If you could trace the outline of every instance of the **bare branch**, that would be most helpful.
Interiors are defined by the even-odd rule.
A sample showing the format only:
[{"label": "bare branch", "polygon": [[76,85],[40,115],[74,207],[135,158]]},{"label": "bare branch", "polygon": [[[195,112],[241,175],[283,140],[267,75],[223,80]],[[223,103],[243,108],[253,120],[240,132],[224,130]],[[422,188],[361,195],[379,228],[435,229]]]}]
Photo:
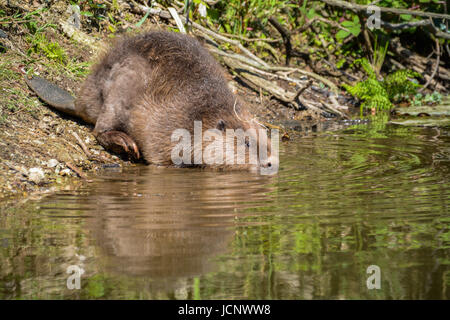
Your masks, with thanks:
[{"label": "bare branch", "polygon": [[[450,15],[446,14],[442,14],[430,12],[418,11],[411,10],[405,9],[390,8],[384,7],[378,7],[381,12],[386,12],[401,15],[405,14],[408,15],[426,17],[446,19],[448,20],[450,19]],[[369,7],[368,5],[361,5],[347,2],[339,0],[323,0],[321,1],[330,5],[339,7],[354,11],[366,12]]]}]

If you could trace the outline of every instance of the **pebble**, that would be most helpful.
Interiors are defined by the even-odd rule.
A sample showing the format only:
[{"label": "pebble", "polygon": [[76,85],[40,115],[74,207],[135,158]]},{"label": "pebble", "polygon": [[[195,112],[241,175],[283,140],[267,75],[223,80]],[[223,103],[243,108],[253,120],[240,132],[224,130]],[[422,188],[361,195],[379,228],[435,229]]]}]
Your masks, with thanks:
[{"label": "pebble", "polygon": [[39,184],[44,181],[45,177],[45,175],[42,169],[37,167],[35,168],[30,168],[28,172],[28,176],[29,180],[30,180],[36,184]]},{"label": "pebble", "polygon": [[65,129],[63,125],[59,125],[55,128],[57,129],[55,130],[57,135],[61,135],[64,131],[64,129]]},{"label": "pebble", "polygon": [[71,170],[67,168],[62,170],[58,173],[62,176],[70,176],[71,174]]},{"label": "pebble", "polygon": [[52,168],[56,167],[59,163],[58,160],[54,159],[50,159],[49,161],[48,159],[47,166],[47,167]]},{"label": "pebble", "polygon": [[24,176],[28,176],[29,172],[28,171],[25,167],[21,166],[14,166],[13,168],[19,173]]},{"label": "pebble", "polygon": [[37,140],[33,140],[34,145],[35,144],[42,145],[45,143],[41,141],[36,139]]}]

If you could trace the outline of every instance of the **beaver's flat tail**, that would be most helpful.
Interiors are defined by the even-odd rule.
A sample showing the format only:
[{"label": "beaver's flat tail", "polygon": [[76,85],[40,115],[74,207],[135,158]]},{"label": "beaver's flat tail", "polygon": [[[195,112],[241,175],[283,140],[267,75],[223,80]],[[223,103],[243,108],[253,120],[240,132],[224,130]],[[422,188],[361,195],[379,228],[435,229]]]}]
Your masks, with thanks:
[{"label": "beaver's flat tail", "polygon": [[37,76],[33,76],[30,80],[25,76],[25,81],[34,92],[45,102],[59,111],[72,116],[78,116],[75,109],[75,98],[71,94],[52,83],[42,78]]}]

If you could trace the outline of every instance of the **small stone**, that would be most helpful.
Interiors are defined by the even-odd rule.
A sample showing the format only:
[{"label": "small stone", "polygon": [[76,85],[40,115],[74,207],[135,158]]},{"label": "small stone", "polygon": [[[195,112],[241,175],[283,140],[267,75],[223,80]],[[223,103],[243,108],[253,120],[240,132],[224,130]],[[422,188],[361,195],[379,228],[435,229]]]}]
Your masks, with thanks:
[{"label": "small stone", "polygon": [[28,176],[29,172],[28,171],[25,167],[21,166],[14,166],[14,169],[19,173],[24,176]]},{"label": "small stone", "polygon": [[67,168],[62,170],[58,173],[62,176],[70,176],[71,174],[71,170]]},{"label": "small stone", "polygon": [[55,173],[58,174],[59,174],[62,169],[63,169],[63,165],[60,163],[59,162],[55,169]]},{"label": "small stone", "polygon": [[59,125],[55,128],[57,129],[55,130],[57,135],[61,135],[64,131],[64,127],[63,125]]},{"label": "small stone", "polygon": [[36,184],[39,184],[44,181],[45,177],[45,175],[42,169],[40,168],[30,168],[28,174],[28,176],[29,180],[30,180]]},{"label": "small stone", "polygon": [[229,89],[234,93],[238,92],[237,91],[237,89],[235,83],[233,81],[229,81],[228,84]]},{"label": "small stone", "polygon": [[41,121],[38,125],[40,129],[45,130],[49,129],[48,123]]},{"label": "small stone", "polygon": [[47,167],[52,168],[56,167],[59,163],[58,160],[54,159],[50,159],[47,163]]},{"label": "small stone", "polygon": [[45,143],[41,141],[36,139],[37,140],[33,140],[33,143],[38,145],[42,145]]},{"label": "small stone", "polygon": [[77,163],[78,162],[83,161],[85,158],[85,154],[83,154],[73,153],[71,156],[73,161]]}]

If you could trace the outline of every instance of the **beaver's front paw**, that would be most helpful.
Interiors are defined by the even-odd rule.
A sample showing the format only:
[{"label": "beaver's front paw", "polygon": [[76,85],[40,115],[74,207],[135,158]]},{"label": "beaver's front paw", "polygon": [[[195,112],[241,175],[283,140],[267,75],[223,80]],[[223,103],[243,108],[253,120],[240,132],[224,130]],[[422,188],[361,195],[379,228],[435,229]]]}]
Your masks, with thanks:
[{"label": "beaver's front paw", "polygon": [[107,131],[97,135],[97,139],[102,146],[106,149],[119,154],[124,153],[128,154],[131,157],[135,159],[139,159],[140,155],[139,150],[134,140],[125,133],[120,131]]}]

